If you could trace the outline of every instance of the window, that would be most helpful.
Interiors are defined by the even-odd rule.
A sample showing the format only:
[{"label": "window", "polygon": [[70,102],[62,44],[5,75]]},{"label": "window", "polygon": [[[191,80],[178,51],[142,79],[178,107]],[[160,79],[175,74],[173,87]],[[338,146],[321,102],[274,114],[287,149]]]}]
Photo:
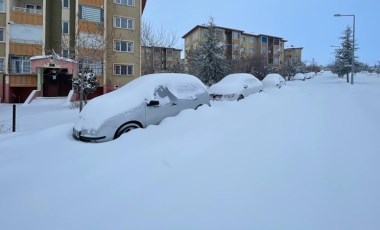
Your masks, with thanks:
[{"label": "window", "polygon": [[63,21],[62,24],[62,33],[65,34],[69,34],[69,22],[65,21]]},{"label": "window", "polygon": [[267,37],[262,37],[261,41],[263,42],[261,43],[267,43]]},{"label": "window", "polygon": [[236,40],[240,40],[240,33],[238,32],[233,31],[232,34],[232,39]]},{"label": "window", "polygon": [[134,52],[134,43],[129,41],[127,41],[115,40],[114,43],[114,50],[121,52]]},{"label": "window", "polygon": [[25,4],[25,8],[27,9],[27,12],[32,13],[41,13],[42,9],[42,6],[41,5]]},{"label": "window", "polygon": [[132,76],[133,74],[133,65],[121,64],[114,64],[114,75],[128,75]]},{"label": "window", "polygon": [[280,44],[280,40],[278,39],[274,39],[274,45],[279,45]]},{"label": "window", "polygon": [[81,69],[87,67],[93,70],[95,75],[102,75],[103,73],[103,62],[99,60],[94,60],[88,57],[84,57],[79,63],[79,68]]},{"label": "window", "polygon": [[0,28],[0,42],[4,42],[5,41],[4,38],[4,29],[2,28]]},{"label": "window", "polygon": [[4,72],[4,58],[2,57],[0,57],[0,72]]},{"label": "window", "polygon": [[69,8],[69,0],[63,0],[63,7],[65,8]]},{"label": "window", "polygon": [[0,12],[5,12],[4,4],[4,0],[0,0]]},{"label": "window", "polygon": [[127,29],[134,29],[134,19],[130,18],[127,18],[115,16],[114,19],[114,27],[118,28]]},{"label": "window", "polygon": [[10,64],[11,69],[10,72],[13,73],[30,73],[30,62],[29,57],[21,56],[14,56],[10,58],[12,59],[11,60]]},{"label": "window", "polygon": [[135,6],[135,1],[133,0],[114,0],[114,3],[124,5],[131,6]]},{"label": "window", "polygon": [[79,18],[83,20],[97,22],[103,22],[103,9],[95,7],[88,6],[84,5],[80,5],[79,8]]},{"label": "window", "polygon": [[67,49],[63,49],[62,52],[62,57],[67,58],[69,58],[69,50]]}]

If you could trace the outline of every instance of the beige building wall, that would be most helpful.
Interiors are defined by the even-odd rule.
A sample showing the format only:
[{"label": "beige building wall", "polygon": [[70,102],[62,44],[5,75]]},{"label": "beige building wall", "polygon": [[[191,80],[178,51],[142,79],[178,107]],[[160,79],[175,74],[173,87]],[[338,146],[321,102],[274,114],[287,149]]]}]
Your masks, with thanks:
[{"label": "beige building wall", "polygon": [[[105,81],[105,91],[107,92],[118,88],[135,79],[141,75],[141,63],[140,59],[141,53],[141,41],[140,43],[141,26],[142,0],[135,0],[134,5],[130,6],[118,4],[113,1],[104,1],[105,6],[105,38],[107,42],[112,48],[107,50],[107,53],[104,79]],[[129,42],[133,42],[133,49],[130,51],[119,51],[115,49],[115,41]],[[116,21],[120,19],[125,20],[133,20],[132,28],[117,28]],[[118,74],[116,69],[120,67],[132,68],[132,73],[123,74]]]},{"label": "beige building wall", "polygon": [[[244,33],[244,31],[222,27],[216,27],[217,36],[219,41],[225,44],[226,48],[226,54],[227,58],[232,58],[236,57],[240,55],[263,55],[264,58],[266,58],[268,63],[273,64],[279,66],[284,63],[284,43],[287,41],[282,38],[268,35],[256,35]],[[203,31],[207,30],[207,26],[196,26],[182,37],[185,41],[185,52],[188,51],[191,49],[195,49],[204,38]],[[185,53],[185,66],[187,63],[187,58]],[[263,42],[262,38],[266,39],[266,42]],[[275,45],[274,40],[278,41]]]}]

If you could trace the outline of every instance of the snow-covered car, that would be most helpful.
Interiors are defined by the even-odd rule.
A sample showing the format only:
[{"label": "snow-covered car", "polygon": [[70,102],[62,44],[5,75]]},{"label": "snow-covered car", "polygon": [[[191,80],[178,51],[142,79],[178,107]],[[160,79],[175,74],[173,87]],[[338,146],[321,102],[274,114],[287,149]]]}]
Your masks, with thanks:
[{"label": "snow-covered car", "polygon": [[316,74],[315,72],[309,72],[304,74],[306,79],[310,79],[314,77]]},{"label": "snow-covered car", "polygon": [[112,140],[133,129],[142,128],[154,124],[159,124],[164,118],[177,115],[181,111],[187,109],[195,109],[202,105],[210,105],[209,96],[207,88],[199,79],[194,76],[186,74],[163,73],[159,74],[152,74],[143,76],[136,79],[114,91],[95,98],[88,102],[88,103],[79,114],[79,118],[73,128],[73,137],[78,140],[94,142],[103,142]]},{"label": "snow-covered car", "polygon": [[264,87],[267,88],[274,87],[281,88],[284,84],[285,86],[286,82],[284,78],[279,74],[273,73],[269,74],[262,80],[262,82]]},{"label": "snow-covered car", "polygon": [[221,80],[217,83],[209,87],[210,99],[215,100],[240,100],[252,94],[263,91],[263,85],[261,81],[251,74],[243,73],[236,73],[228,75]]},{"label": "snow-covered car", "polygon": [[306,78],[304,74],[302,73],[298,73],[294,76],[293,76],[292,80],[300,80],[305,81]]}]

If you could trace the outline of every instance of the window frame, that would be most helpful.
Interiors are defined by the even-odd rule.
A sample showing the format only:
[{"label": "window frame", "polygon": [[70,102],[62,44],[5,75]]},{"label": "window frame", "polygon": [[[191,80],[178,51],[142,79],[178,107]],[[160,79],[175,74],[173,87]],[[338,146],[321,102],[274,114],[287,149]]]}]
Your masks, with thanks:
[{"label": "window frame", "polygon": [[[62,7],[65,8],[70,8],[70,0],[62,0]],[[65,3],[67,3],[67,6],[65,6]]]},{"label": "window frame", "polygon": [[[114,15],[114,20],[113,24],[114,28],[129,30],[134,30],[135,28],[135,19],[130,17],[126,17]],[[128,21],[127,22],[126,25],[128,26],[129,24],[128,22],[131,21],[132,25],[131,24],[132,28],[127,27],[127,28],[122,27],[122,21],[123,19]],[[117,25],[119,24],[119,26]],[[118,22],[119,20],[119,23]]]},{"label": "window frame", "polygon": [[[114,42],[114,51],[118,52],[129,53],[134,53],[134,41],[126,40],[121,40],[115,39]],[[122,43],[126,43],[125,48],[126,46],[126,50],[122,50]],[[116,43],[119,42],[119,49],[117,49],[117,47]],[[130,51],[128,48],[130,47]],[[131,46],[129,46],[130,44]]]},{"label": "window frame", "polygon": [[[117,4],[131,7],[135,7],[135,0],[125,0],[128,2],[126,3],[121,2],[124,0],[114,0],[113,3]],[[131,1],[131,4],[128,4],[129,1]]]},{"label": "window frame", "polygon": [[[62,34],[69,35],[70,33],[70,23],[67,21],[62,21]],[[67,32],[65,32],[65,24],[67,24]]]},{"label": "window frame", "polygon": [[4,13],[6,9],[5,8],[5,1],[4,0],[0,0],[0,12],[3,13]]},{"label": "window frame", "polygon": [[5,70],[5,65],[4,67],[5,63],[5,57],[0,57],[0,72],[4,72]]},{"label": "window frame", "polygon": [[[126,63],[114,63],[113,66],[113,75],[116,76],[120,76],[133,77],[134,75],[134,64]],[[122,67],[125,66],[126,70],[126,74],[123,74],[122,71]],[[128,67],[129,67],[133,68],[131,69],[131,73],[129,75]],[[119,71],[117,71],[117,67],[119,67]]]},{"label": "window frame", "polygon": [[5,39],[5,35],[4,31],[5,33],[5,28],[1,27],[0,28],[1,33],[0,34],[1,34],[0,39],[0,43],[6,42]]}]

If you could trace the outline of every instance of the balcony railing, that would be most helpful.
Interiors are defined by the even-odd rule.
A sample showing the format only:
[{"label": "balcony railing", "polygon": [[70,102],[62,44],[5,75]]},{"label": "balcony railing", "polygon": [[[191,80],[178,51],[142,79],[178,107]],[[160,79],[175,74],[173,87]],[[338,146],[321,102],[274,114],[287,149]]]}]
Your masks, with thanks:
[{"label": "balcony railing", "polygon": [[42,14],[44,12],[41,10],[35,9],[31,9],[22,7],[18,7],[12,6],[12,11],[22,12],[27,13]]}]

